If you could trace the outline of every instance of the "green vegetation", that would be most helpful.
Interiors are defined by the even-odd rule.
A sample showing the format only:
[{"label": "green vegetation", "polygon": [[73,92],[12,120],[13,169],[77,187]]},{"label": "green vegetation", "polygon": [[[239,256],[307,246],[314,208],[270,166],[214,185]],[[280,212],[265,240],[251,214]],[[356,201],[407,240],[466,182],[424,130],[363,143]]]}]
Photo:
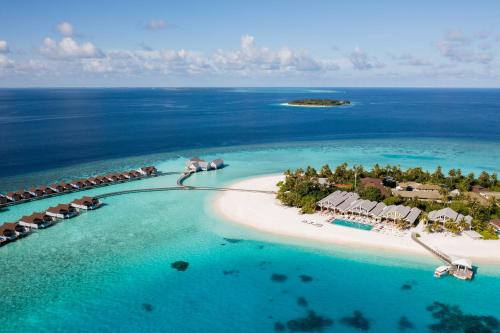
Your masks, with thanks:
[{"label": "green vegetation", "polygon": [[288,102],[289,105],[310,106],[338,106],[350,104],[350,101],[348,100],[325,99],[303,99],[301,100],[294,100],[290,102]]},{"label": "green vegetation", "polygon": [[[278,183],[279,189],[277,197],[284,205],[301,208],[301,213],[314,213],[316,209],[316,202],[320,200],[336,190],[354,190],[359,194],[360,198],[375,201],[382,201],[387,205],[395,205],[402,204],[412,207],[416,207],[423,211],[422,217],[425,221],[428,212],[446,207],[449,207],[459,213],[473,216],[472,228],[479,233],[486,239],[499,239],[489,222],[491,219],[500,217],[500,202],[493,200],[481,203],[470,196],[464,195],[463,192],[469,191],[475,184],[493,189],[500,187],[496,173],[489,174],[483,171],[477,178],[471,173],[464,177],[460,169],[452,169],[445,175],[439,166],[434,172],[429,172],[417,167],[403,170],[398,166],[389,165],[382,167],[377,164],[367,171],[361,166],[355,166],[351,168],[345,163],[339,165],[333,170],[327,165],[322,166],[318,173],[314,168],[309,166],[306,170],[300,169],[285,172],[285,180]],[[443,201],[425,201],[414,198],[404,198],[384,193],[379,188],[362,185],[360,180],[365,177],[381,178],[390,177],[398,182],[414,181],[419,183],[440,185],[443,189]],[[455,233],[459,233],[466,227],[462,222],[458,224],[445,223],[445,229]],[[462,194],[453,198],[447,196],[447,192],[458,188]],[[442,231],[442,225],[428,225],[428,230],[432,232]],[[321,185],[318,178],[326,178],[326,185]]]}]

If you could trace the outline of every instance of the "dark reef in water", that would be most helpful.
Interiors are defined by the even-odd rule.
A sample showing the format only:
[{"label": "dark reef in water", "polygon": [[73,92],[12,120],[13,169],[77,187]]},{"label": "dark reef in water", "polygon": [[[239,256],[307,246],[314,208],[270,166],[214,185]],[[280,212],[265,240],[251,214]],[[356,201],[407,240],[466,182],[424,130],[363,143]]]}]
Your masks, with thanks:
[{"label": "dark reef in water", "polygon": [[406,283],[402,285],[401,288],[403,290],[410,290],[412,289],[412,285],[407,283]]},{"label": "dark reef in water", "polygon": [[299,306],[306,307],[308,306],[308,302],[307,302],[306,298],[302,297],[298,297],[297,299],[297,303]]},{"label": "dark reef in water", "polygon": [[285,325],[279,322],[276,322],[274,325],[274,330],[278,332],[286,331],[284,330],[286,329]]},{"label": "dark reef in water", "polygon": [[414,324],[411,322],[409,320],[406,316],[401,316],[398,322],[398,328],[401,332],[402,331],[415,328],[414,327]]},{"label": "dark reef in water", "polygon": [[309,311],[307,316],[287,321],[287,327],[290,331],[295,332],[321,332],[325,328],[333,325],[333,320],[326,317],[317,315],[314,311]]},{"label": "dark reef in water", "polygon": [[226,241],[230,243],[238,243],[243,241],[244,240],[238,239],[226,238],[222,238]]},{"label": "dark reef in water", "polygon": [[153,307],[152,304],[147,303],[143,303],[142,306],[143,309],[147,312],[151,312],[153,311]]},{"label": "dark reef in water", "polygon": [[173,263],[172,262],[171,267],[179,271],[184,271],[188,268],[189,264],[188,262],[182,261],[177,261]]},{"label": "dark reef in water", "polygon": [[457,332],[470,333],[496,333],[500,332],[500,321],[496,318],[492,316],[482,316],[478,315],[464,314],[458,306],[453,306],[442,303],[436,301],[426,308],[432,314],[432,318],[438,322],[428,325],[431,332],[444,333],[453,333]]},{"label": "dark reef in water", "polygon": [[302,282],[307,283],[312,281],[313,279],[312,277],[304,274],[299,276]]},{"label": "dark reef in water", "polygon": [[366,331],[370,329],[370,321],[366,318],[364,316],[361,312],[357,310],[353,312],[353,316],[351,316],[343,317],[340,321],[342,324],[358,329]]},{"label": "dark reef in water", "polygon": [[284,282],[289,277],[285,276],[287,275],[281,274],[274,273],[273,275],[272,273],[271,279],[272,281],[277,282]]},{"label": "dark reef in water", "polygon": [[223,274],[226,275],[239,275],[239,270],[223,270]]}]

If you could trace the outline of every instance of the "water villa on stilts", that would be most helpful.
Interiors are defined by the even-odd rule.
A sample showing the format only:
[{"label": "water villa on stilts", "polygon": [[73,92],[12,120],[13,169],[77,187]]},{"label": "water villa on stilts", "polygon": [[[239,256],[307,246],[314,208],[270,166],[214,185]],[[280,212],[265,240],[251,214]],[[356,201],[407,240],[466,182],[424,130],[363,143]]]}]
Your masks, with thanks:
[{"label": "water villa on stilts", "polygon": [[[141,179],[156,176],[162,174],[153,166],[148,166],[137,169],[119,173],[111,173],[104,176],[97,176],[84,179],[80,179],[67,182],[62,182],[46,186],[34,187],[27,190],[23,189],[17,191],[9,192],[5,194],[0,194],[0,208],[46,198],[67,193],[71,193],[76,191],[80,191],[122,182]],[[215,166],[219,165],[217,160],[211,162]]]}]

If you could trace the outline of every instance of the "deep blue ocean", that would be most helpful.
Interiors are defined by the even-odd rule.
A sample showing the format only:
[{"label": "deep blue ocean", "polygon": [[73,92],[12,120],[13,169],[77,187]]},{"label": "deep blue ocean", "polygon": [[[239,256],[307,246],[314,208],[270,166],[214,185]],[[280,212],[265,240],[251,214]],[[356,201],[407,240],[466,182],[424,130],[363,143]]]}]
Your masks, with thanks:
[{"label": "deep blue ocean", "polygon": [[[0,332],[344,332],[421,332],[442,333],[477,332],[478,323],[489,322],[491,329],[479,332],[500,332],[500,265],[479,265],[476,277],[471,283],[451,278],[435,279],[432,274],[439,261],[431,257],[412,258],[406,255],[320,244],[270,235],[228,222],[212,209],[216,193],[205,191],[176,191],[131,194],[104,199],[105,206],[0,248]],[[500,171],[500,90],[458,89],[305,89],[26,89],[0,90],[0,191],[154,164],[162,171],[182,171],[186,157],[224,158],[228,166],[220,170],[196,174],[187,181],[189,185],[226,186],[245,178],[282,172],[286,169],[327,164],[398,164],[403,167],[418,166],[431,170],[440,165],[445,169],[460,168],[465,172]],[[10,207],[0,213],[0,223],[14,221],[24,215],[83,196],[81,192]],[[165,176],[90,190],[83,194],[94,195],[122,189],[175,186],[177,175]],[[351,99],[353,105],[336,108],[308,108],[284,106],[288,100],[301,98],[328,98]],[[172,270],[171,263],[180,260],[189,262],[187,271]]]},{"label": "deep blue ocean", "polygon": [[[195,148],[222,147],[268,143],[344,139],[418,138],[434,137],[474,139],[496,141],[500,140],[500,89],[360,89],[345,88],[325,89],[159,89],[0,89],[0,177],[51,169],[88,162],[159,153],[173,152]],[[300,98],[331,98],[352,100],[353,105],[337,108],[296,108],[282,106],[281,103]]]}]

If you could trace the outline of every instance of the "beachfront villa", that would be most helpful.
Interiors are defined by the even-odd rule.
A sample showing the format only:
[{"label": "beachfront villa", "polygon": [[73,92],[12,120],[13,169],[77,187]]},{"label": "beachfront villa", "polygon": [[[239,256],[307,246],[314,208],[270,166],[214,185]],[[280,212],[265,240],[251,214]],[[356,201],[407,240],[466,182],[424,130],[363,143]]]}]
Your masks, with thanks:
[{"label": "beachfront villa", "polygon": [[56,206],[48,208],[46,212],[47,215],[54,218],[64,219],[71,218],[79,214],[78,213],[76,209],[76,208],[68,204],[60,204]]},{"label": "beachfront villa", "polygon": [[439,210],[431,211],[428,215],[428,222],[433,223],[438,223],[444,225],[447,221],[451,221],[458,224],[463,221],[466,223],[466,230],[470,229],[472,221],[472,217],[469,215],[465,216],[456,212],[452,209],[448,207]]},{"label": "beachfront villa", "polygon": [[92,210],[97,208],[101,205],[98,199],[94,197],[90,197],[86,196],[79,199],[77,199],[70,203],[71,206],[79,210]]},{"label": "beachfront villa", "polygon": [[374,222],[387,221],[393,222],[398,221],[405,221],[410,225],[414,225],[418,218],[421,212],[419,208],[413,208],[401,205],[392,205],[388,206],[381,202],[360,199],[357,193],[337,190],[318,202],[317,205],[321,210],[327,210],[349,216],[361,216],[373,220]]},{"label": "beachfront villa", "polygon": [[192,158],[186,162],[186,170],[193,172],[203,171],[214,170],[219,169],[224,167],[224,161],[221,159],[216,159],[210,162],[203,160],[198,157],[194,157]]},{"label": "beachfront villa", "polygon": [[27,227],[36,229],[45,228],[52,225],[54,221],[53,217],[44,212],[37,212],[28,216],[24,216],[19,220],[19,224]]}]

